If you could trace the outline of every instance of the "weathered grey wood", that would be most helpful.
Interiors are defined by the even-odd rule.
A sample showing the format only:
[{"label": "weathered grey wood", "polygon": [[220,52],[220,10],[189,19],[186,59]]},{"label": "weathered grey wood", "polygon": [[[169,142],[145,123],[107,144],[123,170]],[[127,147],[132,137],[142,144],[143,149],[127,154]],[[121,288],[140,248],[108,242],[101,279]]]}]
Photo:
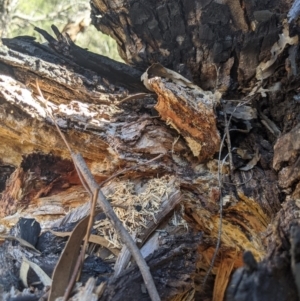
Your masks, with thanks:
[{"label": "weathered grey wood", "polygon": [[[299,149],[296,138],[299,119],[299,74],[298,46],[286,47],[269,70],[270,77],[263,80],[261,89],[255,78],[258,64],[271,58],[270,49],[282,31],[282,21],[291,7],[290,1],[247,1],[242,4],[237,1],[123,1],[93,1],[93,21],[96,26],[116,39],[123,57],[132,67],[127,67],[82,50],[56,31],[56,39],[39,30],[49,40],[49,46],[39,45],[28,37],[4,41],[8,48],[0,48],[0,103],[1,115],[0,134],[4,146],[0,149],[2,162],[17,168],[7,184],[0,204],[10,215],[23,207],[23,213],[32,214],[33,205],[60,199],[66,209],[64,201],[69,193],[75,201],[84,203],[87,195],[73,196],[83,192],[72,169],[64,170],[70,163],[69,156],[45,111],[35,94],[35,81],[37,77],[44,95],[49,98],[49,105],[72,148],[84,156],[96,178],[101,181],[124,169],[117,177],[123,181],[130,180],[141,187],[150,179],[170,175],[179,182],[185,220],[194,231],[204,233],[204,238],[198,245],[197,271],[189,288],[196,299],[219,300],[223,298],[231,273],[242,264],[243,250],[250,250],[257,261],[266,258],[258,265],[265,272],[257,274],[249,258],[245,258],[246,281],[257,283],[257,275],[264,278],[270,272],[275,281],[267,284],[271,296],[296,298],[295,287],[290,286],[290,295],[278,294],[275,288],[282,286],[286,288],[293,279],[290,263],[289,227],[298,221],[299,178],[298,173]],[[155,110],[157,99],[154,93],[141,94],[146,90],[140,81],[140,74],[154,62],[159,62],[165,67],[179,71],[205,89],[210,88],[228,92],[212,109],[211,116],[218,115],[217,124],[221,139],[224,132],[229,132],[234,171],[226,164],[227,147],[223,147],[219,162],[216,147],[208,155],[212,160],[200,162],[192,153],[184,139],[184,132],[176,131],[166,124]],[[224,114],[231,115],[222,105],[225,98],[230,98],[231,107],[246,101],[251,112],[258,112],[245,121],[237,113],[231,120],[229,129],[225,129]],[[223,205],[223,224],[220,248],[205,287],[202,282],[210,266],[218,240],[220,200]],[[49,160],[49,151],[55,155],[54,166],[56,174],[45,174],[48,167],[41,158]],[[123,295],[127,288],[125,278],[109,294]],[[162,74],[153,74],[153,80],[171,86],[172,79]],[[261,117],[266,116],[283,134],[279,139]],[[246,166],[257,152],[260,157],[248,172],[238,169]],[[297,22],[292,22],[290,34],[299,32]],[[167,100],[167,89],[161,89],[161,101]],[[219,187],[218,168],[224,183]],[[107,190],[116,189],[118,181],[110,187],[106,186]],[[159,154],[159,160],[146,163]],[[188,295],[179,295],[180,300],[188,299]],[[243,98],[251,90],[251,98]],[[35,156],[31,154],[37,150],[41,153]],[[186,107],[175,110],[181,113]],[[192,92],[186,87],[184,93]],[[238,293],[231,298],[241,297]]]},{"label": "weathered grey wood", "polygon": [[[167,300],[175,297],[176,296],[183,299],[193,296],[193,279],[189,273],[193,271],[197,256],[195,250],[196,245],[201,242],[201,236],[195,236],[191,234],[189,237],[184,236],[180,237],[170,237],[162,238],[161,243],[161,247],[146,259],[154,278],[158,290],[162,300]],[[150,300],[143,288],[143,284],[141,282],[141,275],[136,266],[133,267],[125,271],[116,278],[112,278],[108,284],[108,288],[102,298],[104,300],[129,300]],[[163,279],[168,279],[168,281],[164,283]]]}]

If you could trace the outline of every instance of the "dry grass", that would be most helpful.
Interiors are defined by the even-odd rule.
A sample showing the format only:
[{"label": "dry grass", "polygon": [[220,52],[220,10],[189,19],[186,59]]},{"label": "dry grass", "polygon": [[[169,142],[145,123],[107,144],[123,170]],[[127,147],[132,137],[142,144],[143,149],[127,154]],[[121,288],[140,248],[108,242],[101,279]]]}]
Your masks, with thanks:
[{"label": "dry grass", "polygon": [[[107,197],[111,202],[118,217],[123,223],[130,234],[134,233],[138,234],[142,228],[146,227],[147,223],[150,221],[155,221],[155,216],[160,210],[161,205],[164,199],[168,197],[170,193],[174,190],[174,178],[169,176],[165,176],[161,178],[149,179],[143,186],[137,185],[132,181],[128,180],[124,181],[119,180],[115,180],[113,184],[113,193],[107,196]],[[94,228],[96,228],[101,236],[103,236],[115,247],[121,248],[121,243],[117,234],[111,225],[108,219],[104,219],[96,222]]]}]

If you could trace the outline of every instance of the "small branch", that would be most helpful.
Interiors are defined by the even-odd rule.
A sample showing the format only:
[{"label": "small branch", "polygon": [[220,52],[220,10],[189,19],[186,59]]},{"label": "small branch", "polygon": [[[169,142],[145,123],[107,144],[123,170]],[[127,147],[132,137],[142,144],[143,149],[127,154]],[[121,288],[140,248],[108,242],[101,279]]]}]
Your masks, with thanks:
[{"label": "small branch", "polygon": [[111,205],[106,198],[99,187],[99,186],[94,179],[83,158],[80,154],[76,154],[72,153],[72,158],[89,187],[93,191],[99,189],[98,194],[97,201],[100,205],[106,215],[110,220],[112,224],[116,230],[122,241],[127,247],[130,251],[138,266],[140,270],[149,294],[152,301],[161,301],[156,288],[151,274],[145,260],[142,256],[139,249],[130,235],[116,215]]},{"label": "small branch", "polygon": [[68,5],[62,8],[60,8],[56,7],[57,10],[47,14],[35,17],[21,13],[22,12],[17,12],[12,15],[12,19],[20,19],[29,22],[36,22],[48,20],[46,21],[55,20],[64,15],[64,13],[70,10],[73,6],[74,5],[68,4]]},{"label": "small branch", "polygon": [[[77,275],[77,281],[79,281],[80,276],[82,268],[84,261],[85,255],[91,232],[90,234],[93,225],[95,212],[96,210],[96,206],[98,191],[100,189],[96,189],[93,193],[92,195],[90,207],[90,213],[88,225],[86,231],[86,233],[82,250],[83,255],[81,257],[80,255],[81,263],[79,266],[79,270],[74,271],[74,274]],[[74,284],[73,282],[72,286],[72,288]]]},{"label": "small branch", "polygon": [[232,152],[231,151],[231,141],[229,132],[229,128],[231,120],[231,114],[229,121],[227,119],[227,115],[224,109],[224,114],[225,130],[227,146],[229,158],[230,172],[232,178],[232,174],[235,168],[233,164]]},{"label": "small branch", "polygon": [[216,247],[208,270],[206,273],[202,283],[202,288],[205,288],[205,285],[210,274],[212,270],[220,247],[221,241],[222,232],[223,212],[223,206],[222,189],[221,170],[220,166],[221,158],[221,153],[226,137],[226,132],[223,136],[220,146],[219,152],[218,163],[218,181],[220,193],[219,206],[219,216],[220,218],[218,230],[218,234]]},{"label": "small branch", "polygon": [[119,105],[127,101],[135,99],[140,99],[144,98],[148,96],[155,95],[152,93],[153,94],[149,93],[138,93],[136,94],[130,95],[124,98],[117,103],[117,105]]},{"label": "small branch", "polygon": [[84,251],[86,251],[86,248],[90,237],[90,233],[92,228],[94,218],[96,207],[97,197],[99,188],[97,188],[94,192],[93,190],[93,194],[91,202],[90,211],[90,217],[87,229],[87,233],[85,237],[83,248]]},{"label": "small branch", "polygon": [[[123,174],[131,170],[137,169],[136,168],[136,166],[131,167],[127,168],[126,168],[114,174],[105,180],[101,182],[99,186],[102,187],[108,182],[122,174]],[[143,165],[148,164],[162,157],[163,157],[164,154],[161,154],[143,163],[138,164],[140,165]]]}]

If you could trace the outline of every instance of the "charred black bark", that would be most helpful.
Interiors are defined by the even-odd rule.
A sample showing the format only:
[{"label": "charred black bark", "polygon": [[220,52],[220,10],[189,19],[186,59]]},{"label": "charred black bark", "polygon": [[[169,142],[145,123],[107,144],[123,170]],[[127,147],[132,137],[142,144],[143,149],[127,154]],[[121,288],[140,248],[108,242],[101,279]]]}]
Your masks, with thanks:
[{"label": "charred black bark", "polygon": [[[194,282],[193,275],[195,271],[197,255],[196,248],[197,244],[201,243],[201,235],[193,235],[191,233],[189,237],[177,237],[175,236],[161,239],[165,241],[159,249],[145,259],[150,269],[160,296],[162,300],[168,300],[177,296],[183,296],[193,290],[194,286]],[[144,284],[140,272],[136,266],[125,271],[116,278],[111,278],[104,295],[101,299],[106,301],[111,300],[115,301],[146,300],[150,300],[149,296],[143,288]]]},{"label": "charred black bark", "polygon": [[185,76],[190,75],[197,84],[206,89],[215,88],[217,80],[217,70],[220,66],[219,79],[219,88],[225,89],[232,88],[238,83],[240,85],[248,82],[255,74],[255,70],[259,63],[268,58],[271,46],[277,41],[280,30],[281,15],[286,15],[290,6],[290,2],[285,0],[269,1],[247,1],[243,2],[233,1],[186,1],[182,0],[174,2],[122,0],[117,3],[110,1],[92,1],[92,22],[98,29],[114,38],[118,43],[120,56],[129,64],[141,70],[145,69],[153,63],[158,62],[167,67],[180,72]]}]

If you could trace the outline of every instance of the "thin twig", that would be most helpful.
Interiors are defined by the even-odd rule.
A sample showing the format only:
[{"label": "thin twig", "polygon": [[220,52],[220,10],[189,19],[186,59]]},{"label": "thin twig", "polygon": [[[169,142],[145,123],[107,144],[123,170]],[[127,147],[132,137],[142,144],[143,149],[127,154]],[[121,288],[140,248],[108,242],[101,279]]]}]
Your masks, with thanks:
[{"label": "thin twig", "polygon": [[90,233],[93,223],[93,221],[96,209],[97,197],[99,188],[97,188],[93,191],[93,195],[91,205],[90,217],[87,230],[87,234],[85,238],[84,245],[84,249],[85,251],[90,237]]},{"label": "thin twig", "polygon": [[221,182],[224,184],[231,185],[238,187],[244,185],[250,181],[252,180],[254,174],[253,169],[251,169],[251,173],[250,178],[241,183],[237,184],[236,183],[224,182],[225,181]]},{"label": "thin twig", "polygon": [[231,141],[229,132],[229,128],[231,119],[231,117],[229,121],[227,119],[227,115],[224,109],[224,116],[226,139],[228,152],[229,160],[230,169],[231,177],[232,179],[232,174],[235,168],[234,169],[233,160],[231,149]]},{"label": "thin twig", "polygon": [[218,166],[218,181],[220,193],[219,208],[219,218],[220,216],[218,231],[217,242],[214,254],[213,255],[208,271],[206,273],[202,283],[202,288],[204,288],[208,278],[213,268],[217,254],[218,253],[221,241],[222,229],[223,209],[222,187],[222,183],[220,175],[220,169],[221,155],[221,151],[223,147],[226,136],[226,134],[224,134],[220,145],[218,161],[219,161]]},{"label": "thin twig", "polygon": [[154,95],[156,94],[146,93],[138,93],[136,94],[130,95],[124,98],[117,103],[117,105],[121,104],[127,101],[135,99],[139,99],[149,96]]},{"label": "thin twig", "polygon": [[88,244],[93,224],[96,206],[98,192],[97,188],[93,193],[93,195],[91,201],[90,213],[89,222],[86,230],[86,234],[84,240],[83,246],[81,250],[80,254],[77,260],[70,280],[64,295],[63,301],[67,301],[71,293],[73,288],[76,281],[80,275],[80,272],[84,261],[87,244]]},{"label": "thin twig", "polygon": [[22,12],[17,12],[12,15],[12,19],[20,19],[29,22],[34,22],[55,20],[59,17],[57,16],[64,16],[67,11],[71,9],[74,5],[72,4],[68,4],[68,5],[62,8],[60,7],[56,7],[57,9],[58,10],[50,13],[35,17],[21,13]]},{"label": "thin twig", "polygon": [[[99,187],[103,187],[106,183],[119,176],[120,175],[132,170],[136,169],[137,166],[131,166],[133,167],[126,168],[120,171],[115,174],[114,174],[105,180],[100,183],[99,186]],[[165,154],[161,154],[143,163],[137,164],[139,165],[143,165],[148,164],[162,157]]]},{"label": "thin twig", "polygon": [[[62,132],[58,126],[58,125],[50,109],[48,108],[47,101],[44,97],[40,89],[38,82],[38,80],[36,80],[36,87],[40,96],[42,100],[46,111],[49,116],[54,124],[58,132],[66,146],[71,155],[72,151],[73,152],[70,146]],[[86,184],[77,167],[76,164],[74,164],[76,171],[81,182],[83,186],[90,195],[92,195],[92,193],[89,188]]]},{"label": "thin twig", "polygon": [[[94,221],[95,209],[96,209],[97,197],[99,188],[97,188],[93,193],[90,206],[90,216],[86,232],[86,235],[84,240],[83,249],[84,253],[86,252],[87,246],[89,241],[91,229]],[[81,273],[81,268],[80,268],[80,272],[79,270],[77,277],[77,279],[78,281]],[[84,261],[84,257],[82,257],[82,262],[80,267],[81,267],[82,267]]]},{"label": "thin twig", "polygon": [[99,186],[96,182],[81,155],[72,153],[73,160],[77,166],[88,185],[92,191],[99,189],[98,194],[97,200],[106,215],[110,220],[113,226],[116,230],[123,243],[127,246],[140,269],[143,278],[149,294],[152,301],[157,301],[161,300],[159,296],[152,277],[146,262],[137,246],[132,238],[121,222],[118,218],[111,205],[106,198],[102,192]]},{"label": "thin twig", "polygon": [[[209,267],[207,272],[206,273],[202,283],[202,287],[204,290],[205,285],[210,274],[212,270],[219,250],[221,242],[222,231],[223,219],[223,203],[222,190],[221,169],[220,165],[221,159],[221,153],[227,134],[229,135],[229,127],[225,132],[222,139],[219,150],[218,163],[218,184],[220,192],[219,207],[219,222],[218,231],[217,242],[215,250]],[[234,114],[238,107],[242,106],[250,102],[255,96],[255,94],[249,97],[249,99],[244,101],[244,102],[237,104],[231,114],[227,124],[230,124],[232,118]],[[225,115],[226,117],[226,113],[224,113]]]}]

